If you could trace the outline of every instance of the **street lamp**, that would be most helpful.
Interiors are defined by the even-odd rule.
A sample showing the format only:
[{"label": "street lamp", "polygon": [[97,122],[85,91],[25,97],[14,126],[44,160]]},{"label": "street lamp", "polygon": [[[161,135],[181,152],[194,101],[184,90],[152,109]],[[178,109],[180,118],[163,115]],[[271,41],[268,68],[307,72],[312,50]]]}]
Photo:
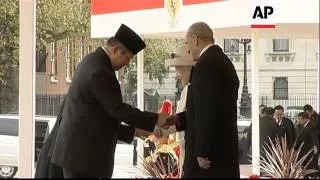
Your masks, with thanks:
[{"label": "street lamp", "polygon": [[251,118],[251,97],[248,89],[247,80],[247,53],[249,53],[251,51],[250,46],[246,46],[251,42],[251,39],[241,39],[237,41],[242,44],[243,44],[244,48],[244,69],[243,86],[241,95],[240,106],[240,115],[241,115],[247,118]]}]

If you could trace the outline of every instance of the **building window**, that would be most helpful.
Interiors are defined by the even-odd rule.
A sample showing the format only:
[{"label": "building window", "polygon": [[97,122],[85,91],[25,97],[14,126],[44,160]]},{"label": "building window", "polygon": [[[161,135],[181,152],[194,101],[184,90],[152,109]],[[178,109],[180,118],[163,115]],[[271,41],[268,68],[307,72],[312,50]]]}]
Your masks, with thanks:
[{"label": "building window", "polygon": [[46,59],[48,55],[48,54],[44,49],[43,51],[39,50],[41,51],[36,51],[36,72],[46,72]]},{"label": "building window", "polygon": [[74,72],[77,66],[82,60],[84,56],[84,37],[82,36],[80,41],[79,42],[79,53],[78,60],[74,67]]},{"label": "building window", "polygon": [[289,52],[289,39],[273,39],[273,51],[276,52]]},{"label": "building window", "polygon": [[73,37],[72,44],[72,56],[70,60],[70,74],[71,78],[72,78],[75,71],[75,69],[77,61],[79,54],[77,43],[76,39],[77,38]]},{"label": "building window", "polygon": [[77,43],[76,39],[74,37],[70,39],[70,37],[69,36],[66,40],[66,45],[67,43],[65,54],[66,52],[66,60],[65,58],[66,66],[66,81],[70,83],[74,74],[76,67],[80,61],[81,58],[83,53],[83,49],[81,47],[81,42]]},{"label": "building window", "polygon": [[239,53],[239,43],[237,39],[224,39],[224,52],[235,53]]},{"label": "building window", "polygon": [[57,75],[57,51],[56,42],[52,42],[51,45],[51,61],[50,59],[51,63],[51,82],[58,82],[56,75]]},{"label": "building window", "polygon": [[80,55],[79,62],[82,60],[85,55],[85,40],[84,36],[81,37],[80,46]]},{"label": "building window", "polygon": [[287,99],[288,99],[288,82],[287,77],[277,77],[276,79],[275,77],[274,84],[274,99],[282,100]]},{"label": "building window", "polygon": [[92,45],[88,45],[87,50],[87,54],[91,53],[93,50],[93,49]]},{"label": "building window", "polygon": [[66,60],[65,58],[66,64],[66,80],[67,82],[71,82],[71,75],[70,60],[70,40],[68,37],[66,40],[66,45],[65,56]]}]

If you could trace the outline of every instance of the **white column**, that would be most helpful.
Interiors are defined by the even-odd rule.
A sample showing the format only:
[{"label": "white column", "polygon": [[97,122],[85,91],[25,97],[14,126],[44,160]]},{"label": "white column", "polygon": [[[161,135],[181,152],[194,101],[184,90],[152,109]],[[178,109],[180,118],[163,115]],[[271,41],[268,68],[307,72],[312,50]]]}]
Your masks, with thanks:
[{"label": "white column", "polygon": [[258,58],[259,52],[259,42],[256,35],[256,31],[258,30],[252,29],[252,57],[251,66],[252,88],[252,164],[252,168],[253,174],[255,174],[259,175],[260,173],[260,169],[259,167],[260,163],[259,158],[260,160],[259,136],[260,136],[259,129],[259,56]]},{"label": "white column", "polygon": [[142,50],[138,53],[137,58],[137,105],[139,109],[143,111],[144,109],[144,53],[143,51],[145,50]]},{"label": "white column", "polygon": [[[137,106],[142,112],[144,109],[144,50],[142,50],[138,53],[137,58]],[[140,165],[142,164],[141,157],[143,157],[143,146],[144,142],[142,139],[138,138],[137,143],[137,164]]]},{"label": "white column", "polygon": [[50,58],[51,66],[51,74],[54,75],[56,74],[55,69],[55,43],[53,42],[52,41],[50,45],[51,51],[51,60]]},{"label": "white column", "polygon": [[35,59],[36,21],[36,0],[20,0],[19,3],[19,47],[19,113],[20,117],[19,124],[19,149],[18,174],[19,178],[32,178],[34,169],[34,126],[35,100],[34,96],[35,86]]},{"label": "white column", "polygon": [[316,57],[318,61],[318,69],[317,84],[317,110],[316,108],[317,112],[320,112],[320,57],[319,46],[319,42],[318,45],[317,57]]},{"label": "white column", "polygon": [[68,36],[66,39],[66,47],[65,56],[66,60],[65,58],[66,66],[66,80],[67,82],[71,82],[71,70],[72,68],[70,64],[71,59],[70,56],[70,40]]}]

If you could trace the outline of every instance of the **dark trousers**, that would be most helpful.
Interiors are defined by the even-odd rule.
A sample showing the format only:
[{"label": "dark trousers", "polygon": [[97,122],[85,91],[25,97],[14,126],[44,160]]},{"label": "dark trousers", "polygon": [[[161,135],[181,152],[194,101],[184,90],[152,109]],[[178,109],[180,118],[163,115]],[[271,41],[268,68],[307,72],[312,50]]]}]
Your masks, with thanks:
[{"label": "dark trousers", "polygon": [[72,178],[78,178],[87,179],[91,179],[95,178],[95,179],[99,178],[99,177],[91,175],[88,175],[76,172],[69,171],[64,168],[63,169],[63,175],[65,179]]},{"label": "dark trousers", "polygon": [[227,168],[222,166],[214,165],[206,170],[199,167],[197,160],[194,157],[194,160],[189,162],[187,161],[186,160],[183,169],[183,179],[194,179],[198,178],[205,179],[219,178],[219,179],[223,178],[223,179],[227,178],[234,179],[234,178],[239,179],[240,177],[239,166],[231,168],[233,169],[231,170],[230,166]]},{"label": "dark trousers", "polygon": [[186,179],[195,179],[199,178],[204,179],[208,178],[210,179],[214,177],[215,177],[212,173],[212,168],[207,169],[209,170],[205,170],[201,168],[200,168],[197,161],[193,161],[195,162],[191,164],[193,165],[184,166],[183,178]]}]

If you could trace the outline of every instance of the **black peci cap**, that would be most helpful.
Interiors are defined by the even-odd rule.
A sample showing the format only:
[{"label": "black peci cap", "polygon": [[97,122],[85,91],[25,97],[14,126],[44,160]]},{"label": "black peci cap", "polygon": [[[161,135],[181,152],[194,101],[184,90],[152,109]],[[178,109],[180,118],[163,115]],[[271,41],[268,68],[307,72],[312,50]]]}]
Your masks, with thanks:
[{"label": "black peci cap", "polygon": [[122,23],[115,35],[115,38],[121,42],[124,46],[134,54],[136,54],[140,51],[146,47],[146,46],[145,42],[141,39],[139,35],[127,26],[123,24]]}]

